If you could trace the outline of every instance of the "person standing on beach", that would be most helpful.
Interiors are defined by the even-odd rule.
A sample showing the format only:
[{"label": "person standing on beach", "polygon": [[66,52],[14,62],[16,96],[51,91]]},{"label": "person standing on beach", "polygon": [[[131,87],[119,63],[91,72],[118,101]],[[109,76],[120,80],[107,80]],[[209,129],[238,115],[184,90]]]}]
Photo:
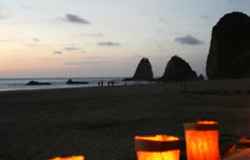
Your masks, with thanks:
[{"label": "person standing on beach", "polygon": [[115,82],[113,80],[112,82],[111,80],[111,84],[113,87]]}]

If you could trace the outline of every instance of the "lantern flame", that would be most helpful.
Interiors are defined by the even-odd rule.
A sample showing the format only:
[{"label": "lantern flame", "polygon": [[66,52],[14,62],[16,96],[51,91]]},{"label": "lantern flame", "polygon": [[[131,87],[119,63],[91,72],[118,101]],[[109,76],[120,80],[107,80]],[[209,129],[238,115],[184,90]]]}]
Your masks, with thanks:
[{"label": "lantern flame", "polygon": [[198,121],[197,124],[208,124],[206,125],[213,124],[218,124],[218,122],[214,121]]},{"label": "lantern flame", "polygon": [[163,135],[157,135],[155,136],[136,136],[135,139],[145,140],[158,141],[162,141],[160,142],[167,141],[165,142],[171,141],[175,141],[180,139],[178,137]]},{"label": "lantern flame", "polygon": [[52,159],[48,159],[51,160],[84,160],[84,156],[73,156],[69,157],[60,158],[62,157],[56,157]]}]

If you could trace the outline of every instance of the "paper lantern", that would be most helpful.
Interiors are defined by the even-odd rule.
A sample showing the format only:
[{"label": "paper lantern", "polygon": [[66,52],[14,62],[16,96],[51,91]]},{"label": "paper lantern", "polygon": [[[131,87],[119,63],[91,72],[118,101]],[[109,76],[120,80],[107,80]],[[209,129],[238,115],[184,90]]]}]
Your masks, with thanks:
[{"label": "paper lantern", "polygon": [[84,156],[70,156],[72,157],[67,157],[61,158],[63,157],[56,157],[48,160],[84,160]]},{"label": "paper lantern", "polygon": [[250,148],[250,137],[248,136],[244,136],[240,137],[240,138],[237,142],[237,149],[241,149]]},{"label": "paper lantern", "polygon": [[224,153],[224,157],[221,159],[226,160],[249,160],[250,158],[250,140],[248,136],[244,136],[242,137],[237,141],[238,142],[230,146],[231,147],[227,149],[226,153]]},{"label": "paper lantern", "polygon": [[219,138],[218,123],[214,121],[200,121],[196,123],[185,123],[184,125],[185,131],[186,147],[187,159],[190,160],[220,160],[220,155],[219,146],[218,141],[219,143]]},{"label": "paper lantern", "polygon": [[135,139],[135,147],[137,155],[138,160],[179,160],[180,156],[180,143],[179,138],[173,136],[161,135],[158,135],[154,136],[136,136]]}]

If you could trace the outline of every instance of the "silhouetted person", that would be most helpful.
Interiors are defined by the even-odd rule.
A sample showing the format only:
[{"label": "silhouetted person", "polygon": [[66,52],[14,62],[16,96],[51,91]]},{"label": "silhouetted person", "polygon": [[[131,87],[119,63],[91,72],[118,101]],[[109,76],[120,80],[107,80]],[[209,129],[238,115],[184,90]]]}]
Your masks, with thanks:
[{"label": "silhouetted person", "polygon": [[103,88],[103,79],[100,83]]},{"label": "silhouetted person", "polygon": [[114,86],[114,81],[111,81],[111,85]]},{"label": "silhouetted person", "polygon": [[100,88],[100,81],[98,81],[98,85]]}]

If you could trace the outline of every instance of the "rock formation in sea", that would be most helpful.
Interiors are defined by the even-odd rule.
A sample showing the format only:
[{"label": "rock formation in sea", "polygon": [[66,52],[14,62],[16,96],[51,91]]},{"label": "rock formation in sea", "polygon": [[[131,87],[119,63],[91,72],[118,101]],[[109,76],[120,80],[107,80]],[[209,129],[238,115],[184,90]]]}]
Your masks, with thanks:
[{"label": "rock formation in sea", "polygon": [[138,65],[134,75],[132,78],[126,78],[123,80],[127,81],[131,80],[132,81],[148,80],[147,81],[153,80],[153,73],[151,65],[148,59],[149,58],[142,58]]},{"label": "rock formation in sea", "polygon": [[209,53],[207,59],[206,73],[209,79],[214,79],[237,78],[243,78],[250,77],[250,18],[248,15],[238,12],[232,12],[234,13],[227,14],[222,17],[217,24],[213,27]]},{"label": "rock formation in sea", "polygon": [[80,81],[74,81],[71,79],[70,79],[65,83],[68,84],[88,84],[90,82]]},{"label": "rock formation in sea", "polygon": [[26,83],[26,85],[51,85],[51,83],[49,82],[44,82],[32,81],[28,81],[30,82]]},{"label": "rock formation in sea", "polygon": [[169,62],[168,62],[163,75],[160,80],[163,81],[184,81],[197,80],[197,75],[195,71],[193,71],[189,64],[184,60],[181,58],[177,56],[173,56]]}]

